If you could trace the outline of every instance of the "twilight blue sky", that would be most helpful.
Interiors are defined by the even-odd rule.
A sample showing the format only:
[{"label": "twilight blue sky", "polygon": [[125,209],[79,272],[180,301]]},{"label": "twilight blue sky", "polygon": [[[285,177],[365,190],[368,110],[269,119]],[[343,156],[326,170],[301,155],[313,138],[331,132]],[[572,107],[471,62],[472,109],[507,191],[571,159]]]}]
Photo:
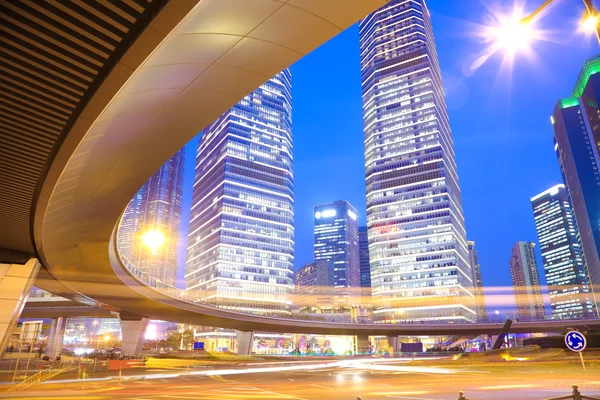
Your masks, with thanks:
[{"label": "twilight blue sky", "polygon": [[[549,119],[556,100],[569,95],[584,59],[599,52],[594,37],[576,32],[584,6],[574,0],[555,0],[553,7],[539,17],[537,25],[552,42],[540,41],[533,42],[534,57],[517,57],[512,68],[502,68],[502,54],[492,55],[477,71],[468,67],[486,46],[474,33],[478,25],[483,23],[493,10],[512,11],[509,1],[498,2],[498,8],[473,0],[430,0],[429,4],[455,145],[468,238],[477,242],[485,286],[511,286],[508,262],[512,245],[519,240],[537,240],[529,198],[561,181],[557,162],[552,146],[552,130]],[[316,204],[342,199],[350,201],[359,211],[361,224],[365,222],[365,192],[360,71],[358,44],[358,28],[356,24],[292,66],[295,199],[296,268],[312,260],[312,207]],[[186,148],[186,172],[182,229],[186,238],[197,140],[193,140]],[[530,13],[541,1],[530,1],[524,6]],[[178,277],[182,278],[185,258],[182,251]]]}]

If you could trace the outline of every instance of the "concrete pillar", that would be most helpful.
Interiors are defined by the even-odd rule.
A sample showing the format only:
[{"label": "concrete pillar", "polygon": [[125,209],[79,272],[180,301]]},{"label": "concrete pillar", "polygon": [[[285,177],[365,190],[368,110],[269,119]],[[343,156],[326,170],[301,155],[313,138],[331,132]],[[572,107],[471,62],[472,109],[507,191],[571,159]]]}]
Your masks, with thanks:
[{"label": "concrete pillar", "polygon": [[142,351],[145,337],[145,333],[149,320],[146,318],[139,316],[126,315],[120,314],[120,321],[122,337],[122,343],[121,352],[123,356],[134,356],[140,354]]},{"label": "concrete pillar", "polygon": [[400,348],[398,338],[397,336],[388,336],[387,338],[391,356],[396,356],[400,352]]},{"label": "concrete pillar", "polygon": [[241,331],[236,330],[237,344],[237,354],[240,355],[250,356],[252,353],[253,344],[254,336],[254,332],[252,331],[247,332]]},{"label": "concrete pillar", "polygon": [[40,265],[37,259],[32,258],[24,264],[0,264],[0,358],[9,345],[12,333],[20,316],[32,286],[39,270]]},{"label": "concrete pillar", "polygon": [[357,335],[356,338],[356,351],[354,351],[358,354],[369,354],[369,350],[370,344],[368,335]]},{"label": "concrete pillar", "polygon": [[48,338],[48,341],[46,351],[46,355],[52,360],[59,356],[62,350],[63,340],[66,324],[66,318],[63,317],[53,318]]}]

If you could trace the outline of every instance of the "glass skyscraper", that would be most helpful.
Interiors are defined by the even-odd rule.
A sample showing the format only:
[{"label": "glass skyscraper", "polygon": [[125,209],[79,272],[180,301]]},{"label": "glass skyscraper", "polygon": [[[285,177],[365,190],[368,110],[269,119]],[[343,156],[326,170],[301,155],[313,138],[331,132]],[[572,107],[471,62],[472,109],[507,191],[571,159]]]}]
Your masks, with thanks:
[{"label": "glass skyscraper", "polygon": [[291,99],[291,72],[287,69],[272,78],[242,100],[204,130],[199,142],[196,163],[186,267],[186,286],[202,301],[221,307],[245,312],[269,315],[289,315],[291,311],[291,298],[293,283],[294,241],[294,216]]},{"label": "glass skyscraper", "polygon": [[483,283],[479,258],[478,252],[475,248],[475,241],[468,241],[468,247],[470,264],[472,269],[472,279],[474,283],[475,289],[476,302],[477,310],[477,321],[485,321],[487,316],[486,311],[485,298],[484,294]]},{"label": "glass skyscraper", "polygon": [[534,251],[535,244],[531,242],[519,241],[512,247],[512,255],[509,260],[511,277],[513,286],[517,316],[521,320],[544,320],[544,306],[535,256]]},{"label": "glass skyscraper", "polygon": [[383,322],[416,320],[436,322],[442,321],[471,322],[477,319],[471,268],[469,262],[460,191],[453,144],[429,13],[424,1],[392,0],[360,22],[360,53],[361,61],[368,227],[370,244],[371,280],[375,321]]},{"label": "glass skyscraper", "polygon": [[583,255],[587,266],[596,306],[596,310],[600,309],[600,152],[600,111],[599,107],[600,95],[600,55],[587,59],[580,73],[571,97],[562,99],[557,102],[551,119],[554,130],[554,145],[564,182],[567,189],[580,237]]},{"label": "glass skyscraper", "polygon": [[340,296],[353,295],[360,299],[360,267],[357,211],[348,201],[336,201],[332,203],[314,206],[314,257],[316,262],[323,260],[331,261],[333,265],[334,287],[339,288],[351,288],[347,290],[339,290]]},{"label": "glass skyscraper", "polygon": [[[143,272],[171,286],[175,286],[178,264],[179,236],[183,187],[184,161],[185,154],[182,148],[162,166],[144,185],[131,200],[122,217],[117,239],[120,252],[125,258]],[[143,242],[143,234],[151,230],[158,231],[165,237],[164,244],[154,249],[148,248]]]},{"label": "glass skyscraper", "polygon": [[531,198],[532,206],[549,294],[553,319],[571,319],[594,318],[596,314],[587,269],[584,262],[579,241],[579,236],[566,190],[564,185],[559,184]]}]

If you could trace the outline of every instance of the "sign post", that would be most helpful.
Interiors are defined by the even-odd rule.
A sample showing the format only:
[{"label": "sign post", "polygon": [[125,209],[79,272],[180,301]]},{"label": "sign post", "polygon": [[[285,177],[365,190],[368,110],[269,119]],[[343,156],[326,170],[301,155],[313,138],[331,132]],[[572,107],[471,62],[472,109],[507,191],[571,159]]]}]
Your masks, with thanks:
[{"label": "sign post", "polygon": [[583,358],[582,351],[586,348],[587,342],[585,336],[581,333],[577,331],[569,331],[565,336],[565,343],[568,349],[578,353],[580,358],[583,369],[585,372],[585,366]]}]

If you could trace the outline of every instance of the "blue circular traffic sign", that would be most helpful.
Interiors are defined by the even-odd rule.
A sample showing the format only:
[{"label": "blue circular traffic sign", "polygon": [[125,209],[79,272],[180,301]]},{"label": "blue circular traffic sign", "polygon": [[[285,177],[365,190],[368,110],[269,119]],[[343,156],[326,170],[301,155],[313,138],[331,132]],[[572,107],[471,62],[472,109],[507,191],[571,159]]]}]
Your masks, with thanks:
[{"label": "blue circular traffic sign", "polygon": [[573,351],[578,352],[583,351],[586,347],[587,341],[584,335],[577,331],[569,331],[565,336],[565,341],[567,348]]}]

